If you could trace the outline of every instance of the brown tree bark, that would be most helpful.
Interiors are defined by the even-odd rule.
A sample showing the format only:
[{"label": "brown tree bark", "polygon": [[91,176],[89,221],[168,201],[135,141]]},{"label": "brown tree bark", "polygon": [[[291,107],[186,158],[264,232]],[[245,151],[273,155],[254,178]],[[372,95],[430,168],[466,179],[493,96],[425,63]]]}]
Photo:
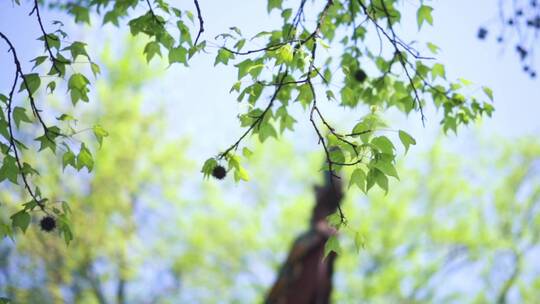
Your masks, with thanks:
[{"label": "brown tree bark", "polygon": [[337,178],[333,177],[327,172],[324,187],[315,186],[316,201],[313,211],[309,230],[301,235],[295,240],[287,258],[280,270],[277,278],[266,298],[265,303],[280,304],[323,304],[330,303],[332,288],[332,278],[334,263],[337,256],[332,252],[324,259],[324,250],[325,244],[329,237],[337,232],[327,224],[326,217],[337,210],[343,195],[341,181]]}]

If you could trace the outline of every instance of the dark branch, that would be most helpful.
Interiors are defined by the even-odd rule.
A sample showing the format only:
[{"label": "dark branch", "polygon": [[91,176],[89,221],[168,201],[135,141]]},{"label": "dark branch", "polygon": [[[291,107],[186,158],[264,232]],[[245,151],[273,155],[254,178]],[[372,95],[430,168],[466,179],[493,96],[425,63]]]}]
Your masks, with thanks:
[{"label": "dark branch", "polygon": [[196,37],[194,44],[194,46],[197,46],[198,41],[202,33],[205,31],[204,26],[204,21],[202,17],[200,6],[198,0],[194,0],[194,3],[196,7],[198,19],[199,21],[199,30]]},{"label": "dark branch", "polygon": [[[7,119],[9,135],[10,148],[12,148],[14,156],[18,169],[23,181],[25,187],[27,191],[32,198],[42,211],[46,212],[45,207],[42,201],[38,198],[36,194],[32,189],[27,178],[22,165],[17,146],[12,124],[12,106],[14,93],[18,82],[19,76],[25,81],[24,77],[20,69],[20,63],[17,56],[15,49],[13,45],[6,35],[0,32],[0,37],[9,45],[9,50],[12,54],[16,69],[14,80],[11,89],[9,93],[7,104]],[[27,85],[25,84],[29,95],[30,97],[31,95]]]},{"label": "dark branch", "polygon": [[43,35],[45,46],[46,49],[48,53],[54,69],[59,75],[60,76],[62,76],[61,70],[60,70],[57,65],[57,61],[66,64],[70,62],[59,61],[54,55],[53,55],[51,47],[48,40],[49,39],[49,35],[45,31],[39,9],[38,0],[34,0],[34,5],[32,10],[29,15],[31,15],[35,12],[41,32]]},{"label": "dark branch", "polygon": [[384,1],[381,2],[383,6],[383,12],[385,13],[387,20],[387,25],[390,31],[390,34],[371,16],[369,10],[361,0],[357,0],[367,18],[371,21],[378,30],[383,33],[383,34],[394,48],[394,56],[397,57],[400,63],[404,70],[413,91],[416,103],[420,112],[422,124],[425,126],[425,116],[423,110],[423,106],[417,89],[411,76],[407,66],[407,62],[402,53],[400,47],[417,59],[432,59],[430,58],[420,56],[415,52],[407,45],[401,42],[398,38],[396,34],[391,21],[391,17],[389,12]]},{"label": "dark branch", "polygon": [[[256,126],[260,125],[268,111],[270,110],[274,103],[277,97],[279,92],[283,86],[284,80],[287,76],[288,72],[286,70],[285,72],[279,81],[273,95],[270,100],[268,104],[262,113],[255,120],[245,132],[240,136],[238,140],[227,149],[223,152],[219,154],[218,159],[221,159],[227,156],[229,152],[237,148],[241,142]],[[279,75],[283,67],[282,65],[278,74]]]}]

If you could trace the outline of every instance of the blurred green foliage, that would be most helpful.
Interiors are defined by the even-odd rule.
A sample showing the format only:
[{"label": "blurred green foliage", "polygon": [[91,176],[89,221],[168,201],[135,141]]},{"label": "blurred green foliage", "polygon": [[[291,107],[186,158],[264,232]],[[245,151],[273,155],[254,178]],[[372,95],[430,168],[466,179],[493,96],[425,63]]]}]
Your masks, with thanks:
[{"label": "blurred green foliage", "polygon": [[[14,242],[6,238],[0,244],[0,295],[12,299],[14,303],[250,303],[261,301],[293,239],[308,226],[313,197],[312,185],[321,181],[312,171],[322,162],[322,155],[300,156],[291,144],[271,140],[254,148],[254,154],[246,153],[248,167],[254,178],[240,187],[229,181],[222,183],[197,179],[197,166],[184,155],[190,144],[185,140],[164,141],[161,135],[166,128],[158,105],[144,103],[141,87],[153,80],[158,73],[145,66],[141,57],[128,47],[120,58],[105,50],[106,79],[98,84],[98,106],[83,116],[89,125],[97,121],[110,132],[102,147],[94,147],[96,165],[92,173],[82,174],[69,167],[64,170],[54,170],[52,162],[41,162],[46,173],[38,179],[54,201],[56,197],[69,200],[75,237],[69,247],[54,234],[40,232],[35,218],[31,223],[25,237]],[[387,195],[378,189],[366,196],[354,186],[348,192],[344,206],[350,220],[340,233],[340,245],[343,249],[337,260],[334,298],[336,303],[532,303],[540,298],[539,257],[538,239],[540,231],[540,143],[536,138],[518,141],[481,144],[473,158],[447,152],[445,143],[439,143],[419,159],[417,167],[401,167],[402,178]],[[4,185],[0,194],[1,207],[16,212],[20,193]],[[3,229],[10,229],[10,221],[3,212],[1,220]]]}]

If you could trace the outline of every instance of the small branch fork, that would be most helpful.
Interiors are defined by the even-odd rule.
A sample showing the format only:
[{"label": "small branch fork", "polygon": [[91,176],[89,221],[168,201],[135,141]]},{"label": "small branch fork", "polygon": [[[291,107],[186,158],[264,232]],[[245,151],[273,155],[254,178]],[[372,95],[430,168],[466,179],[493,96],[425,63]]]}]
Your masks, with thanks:
[{"label": "small branch fork", "polygon": [[[198,21],[199,23],[199,30],[198,30],[196,38],[194,42],[194,46],[196,47],[200,38],[202,34],[205,30],[204,25],[204,20],[202,16],[201,8],[200,7],[199,0],[193,0],[193,2],[196,8]],[[165,22],[159,19],[154,10],[151,3],[150,4],[150,0],[146,0],[147,5],[149,9],[149,11],[155,21],[156,22],[162,26],[163,26]]]},{"label": "small branch fork", "polygon": [[147,6],[148,4],[149,11],[152,16],[152,17],[156,23],[160,24],[162,27],[165,22],[159,19],[157,15],[156,15],[150,2],[150,0],[146,0]]},{"label": "small branch fork", "polygon": [[394,56],[397,57],[404,71],[413,90],[416,103],[420,112],[422,124],[425,126],[425,122],[426,118],[423,111],[423,106],[418,91],[407,66],[408,62],[403,56],[401,48],[412,56],[417,59],[433,59],[433,58],[421,56],[409,46],[401,41],[396,34],[391,21],[391,16],[385,3],[381,0],[382,8],[387,20],[387,26],[391,33],[389,33],[372,17],[368,9],[362,0],[358,0],[357,2],[368,19],[373,23],[377,30],[383,33],[383,34],[394,48]]},{"label": "small branch fork", "polygon": [[[242,140],[256,127],[259,127],[264,118],[267,113],[272,107],[277,97],[279,92],[284,85],[284,81],[288,74],[287,69],[279,81],[278,80],[277,86],[268,104],[261,114],[255,120],[245,132],[240,136],[238,140],[223,152],[218,155],[218,159],[222,159],[227,156],[230,151],[237,149]],[[278,73],[280,75],[283,68],[283,64]]]},{"label": "small branch fork", "polygon": [[45,47],[49,55],[49,57],[53,65],[54,70],[60,75],[61,77],[62,73],[60,69],[57,65],[58,62],[65,64],[70,63],[58,60],[53,54],[52,49],[48,41],[49,37],[44,28],[42,19],[40,13],[38,2],[38,0],[34,0],[34,4],[33,8],[29,14],[29,16],[30,16],[35,13],[37,18],[38,23],[42,34],[43,36]]}]

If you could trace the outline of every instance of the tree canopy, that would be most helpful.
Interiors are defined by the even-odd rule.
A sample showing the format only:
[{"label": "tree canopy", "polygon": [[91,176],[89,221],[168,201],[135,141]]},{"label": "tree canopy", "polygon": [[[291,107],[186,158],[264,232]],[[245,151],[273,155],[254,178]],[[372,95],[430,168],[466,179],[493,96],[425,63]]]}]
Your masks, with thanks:
[{"label": "tree canopy", "polygon": [[[147,62],[161,56],[169,65],[178,64],[187,66],[194,56],[211,57],[215,65],[226,65],[237,70],[237,79],[232,81],[230,93],[237,94],[239,103],[244,104],[246,110],[237,114],[243,132],[237,140],[208,159],[202,166],[203,176],[224,177],[229,171],[236,181],[248,180],[249,174],[242,164],[252,152],[246,138],[251,135],[263,142],[288,130],[293,131],[296,122],[301,119],[309,120],[325,155],[325,169],[336,172],[346,168],[353,185],[366,192],[376,185],[388,192],[388,178],[399,178],[395,165],[397,143],[401,142],[406,151],[417,142],[406,130],[396,129],[391,122],[384,120],[383,114],[392,109],[411,115],[411,119],[425,120],[424,107],[430,105],[442,109],[441,127],[445,132],[454,131],[484,115],[491,115],[493,94],[490,88],[482,87],[483,96],[468,95],[466,89],[473,84],[462,77],[456,81],[447,79],[444,65],[435,60],[439,47],[426,41],[419,45],[402,38],[397,25],[414,21],[419,29],[433,24],[432,7],[422,2],[417,4],[415,20],[403,20],[401,2],[393,0],[307,1],[288,3],[281,0],[268,0],[267,11],[280,19],[276,26],[261,25],[254,36],[246,36],[239,27],[231,27],[216,37],[205,37],[204,6],[212,4],[194,0],[177,7],[165,0],[127,1],[94,0],[62,1],[45,1],[33,0],[28,18],[33,19],[41,34],[37,39],[43,42],[43,54],[32,59],[20,58],[10,38],[0,31],[0,36],[12,59],[13,80],[8,91],[1,94],[2,112],[0,119],[1,149],[3,156],[0,180],[20,185],[26,192],[20,195],[21,208],[11,216],[13,226],[25,231],[31,221],[31,213],[37,210],[59,221],[59,226],[66,240],[72,239],[68,218],[69,202],[63,198],[53,198],[34,182],[36,174],[47,174],[25,156],[34,152],[55,154],[58,166],[91,171],[97,166],[88,139],[80,140],[76,137],[82,130],[76,128],[77,117],[67,103],[53,110],[42,101],[48,95],[56,96],[58,89],[67,90],[71,102],[76,110],[81,102],[90,102],[95,93],[91,79],[100,77],[100,67],[94,59],[96,55],[87,53],[87,41],[73,41],[64,29],[62,20],[44,20],[40,11],[46,7],[69,14],[76,23],[98,26],[105,23],[128,28],[132,36],[145,36],[147,40],[142,50]],[[346,129],[337,129],[321,109],[321,102],[356,110],[359,118]],[[95,125],[89,128],[100,146],[110,132],[100,125]],[[34,64],[32,71],[22,69],[21,61],[31,60]],[[301,107],[305,110],[299,115],[291,115],[293,107]],[[21,1],[13,0],[13,9],[20,9]],[[59,209],[53,200],[66,202]],[[340,208],[340,222],[345,222],[345,216]],[[4,229],[11,236],[7,225]]]},{"label": "tree canopy", "polygon": [[[39,178],[42,188],[54,198],[61,197],[70,201],[71,218],[76,236],[68,247],[58,236],[31,229],[17,242],[0,242],[0,295],[12,299],[14,303],[173,303],[260,302],[272,281],[275,269],[281,262],[296,234],[306,228],[313,198],[310,186],[318,181],[312,171],[325,157],[319,153],[298,154],[287,140],[270,140],[255,145],[245,164],[254,177],[242,193],[230,194],[231,183],[219,184],[191,178],[199,169],[184,153],[188,140],[165,141],[157,135],[164,131],[161,109],[147,111],[139,84],[155,82],[162,72],[146,67],[136,47],[140,42],[127,45],[120,56],[105,48],[103,66],[109,72],[94,85],[98,94],[96,108],[80,114],[90,123],[98,117],[104,126],[111,126],[107,142],[99,149],[92,143],[96,165],[91,174],[82,174],[74,169],[55,170],[54,155],[35,152],[28,157],[31,162],[43,157],[41,172],[51,172]],[[333,299],[337,303],[381,303],[392,302],[439,303],[534,302],[538,297],[537,257],[540,217],[539,182],[540,146],[536,138],[524,138],[519,140],[488,142],[478,139],[478,148],[467,159],[447,148],[452,140],[442,139],[418,158],[425,160],[420,168],[407,159],[396,165],[404,179],[391,182],[392,192],[376,189],[366,194],[352,185],[343,206],[349,220],[334,249],[338,251]],[[19,192],[2,190],[0,199],[12,213],[18,210]],[[140,157],[130,153],[134,148],[144,154]]]}]

